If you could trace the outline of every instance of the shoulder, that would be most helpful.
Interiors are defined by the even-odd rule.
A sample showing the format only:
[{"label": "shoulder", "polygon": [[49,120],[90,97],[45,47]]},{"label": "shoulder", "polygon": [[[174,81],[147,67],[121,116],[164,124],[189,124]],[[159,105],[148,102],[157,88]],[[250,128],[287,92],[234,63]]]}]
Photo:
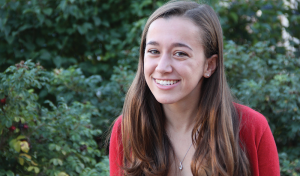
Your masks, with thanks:
[{"label": "shoulder", "polygon": [[115,121],[112,129],[111,136],[111,143],[113,138],[114,139],[117,141],[120,141],[121,139],[121,129],[122,119],[122,115],[120,115]]},{"label": "shoulder", "polygon": [[123,155],[122,134],[121,129],[122,116],[119,116],[115,121],[115,122],[112,129],[111,134],[109,150],[109,154],[110,170],[110,175],[117,176],[123,175],[122,172],[121,165],[122,167]]},{"label": "shoulder", "polygon": [[260,133],[261,134],[269,127],[267,119],[260,113],[254,110],[247,106],[235,103],[234,105],[235,105],[237,112],[240,118],[240,130],[255,130],[256,133]]},{"label": "shoulder", "polygon": [[115,121],[113,127],[112,131],[113,129],[113,131],[116,130],[117,130],[117,131],[121,129],[122,117],[122,115],[120,115]]},{"label": "shoulder", "polygon": [[254,144],[257,148],[266,130],[270,130],[270,128],[267,119],[260,113],[244,105],[239,104],[235,103],[234,105],[235,105],[237,112],[240,118],[240,134],[241,140],[247,144],[251,141],[252,145]]}]

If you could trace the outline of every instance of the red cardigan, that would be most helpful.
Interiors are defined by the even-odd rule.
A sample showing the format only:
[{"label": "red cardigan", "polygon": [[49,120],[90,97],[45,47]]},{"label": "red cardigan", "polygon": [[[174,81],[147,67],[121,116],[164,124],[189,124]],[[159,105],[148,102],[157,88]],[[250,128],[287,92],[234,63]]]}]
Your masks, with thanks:
[{"label": "red cardigan", "polygon": [[[250,162],[251,166],[251,172],[253,176],[280,176],[280,169],[277,148],[271,131],[267,121],[265,117],[261,114],[246,106],[235,104],[238,112],[242,118],[241,124],[240,137],[244,144],[245,145]],[[121,129],[122,115],[116,121],[113,127],[111,136],[109,152],[110,176],[122,176],[122,169],[119,167],[122,166],[123,156],[123,150],[121,134]]]}]

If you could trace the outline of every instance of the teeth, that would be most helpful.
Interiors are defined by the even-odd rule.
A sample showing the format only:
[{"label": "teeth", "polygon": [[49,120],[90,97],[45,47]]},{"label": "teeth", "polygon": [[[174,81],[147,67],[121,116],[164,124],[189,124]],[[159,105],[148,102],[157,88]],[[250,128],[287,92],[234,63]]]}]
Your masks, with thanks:
[{"label": "teeth", "polygon": [[175,83],[179,82],[179,80],[174,81],[172,80],[159,80],[157,79],[155,80],[156,82],[157,83],[164,86],[176,84]]}]

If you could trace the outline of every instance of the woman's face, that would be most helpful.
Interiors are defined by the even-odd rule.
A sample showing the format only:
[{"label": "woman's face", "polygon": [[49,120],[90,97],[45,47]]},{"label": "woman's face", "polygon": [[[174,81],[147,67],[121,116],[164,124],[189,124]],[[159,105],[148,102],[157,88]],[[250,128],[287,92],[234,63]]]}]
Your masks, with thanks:
[{"label": "woman's face", "polygon": [[171,104],[181,102],[188,103],[197,101],[199,98],[201,85],[203,76],[207,68],[207,62],[204,53],[203,45],[201,45],[200,30],[195,24],[188,19],[181,17],[172,17],[167,19],[163,18],[160,18],[151,23],[146,38],[146,45],[144,57],[144,73],[147,84],[157,101],[163,104]]}]

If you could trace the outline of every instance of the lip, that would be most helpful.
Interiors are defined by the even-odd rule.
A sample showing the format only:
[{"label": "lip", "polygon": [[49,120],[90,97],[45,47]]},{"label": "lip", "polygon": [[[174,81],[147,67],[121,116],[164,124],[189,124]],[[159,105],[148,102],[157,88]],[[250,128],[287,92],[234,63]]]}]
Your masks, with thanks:
[{"label": "lip", "polygon": [[176,80],[180,80],[176,83],[171,85],[165,86],[159,85],[161,84],[156,83],[156,78],[152,78],[153,81],[158,88],[164,90],[168,90],[172,89],[178,85],[181,80],[177,79],[158,79],[161,80],[171,80],[175,81]]}]

